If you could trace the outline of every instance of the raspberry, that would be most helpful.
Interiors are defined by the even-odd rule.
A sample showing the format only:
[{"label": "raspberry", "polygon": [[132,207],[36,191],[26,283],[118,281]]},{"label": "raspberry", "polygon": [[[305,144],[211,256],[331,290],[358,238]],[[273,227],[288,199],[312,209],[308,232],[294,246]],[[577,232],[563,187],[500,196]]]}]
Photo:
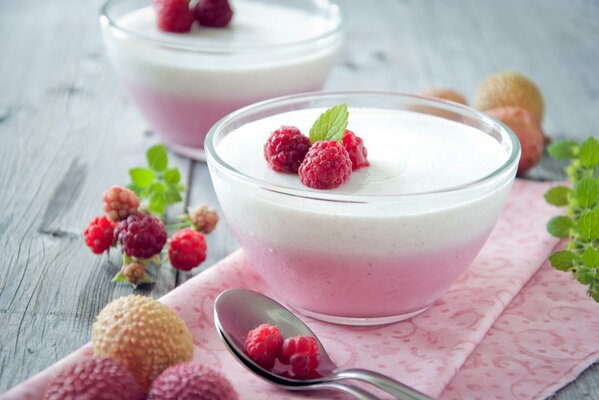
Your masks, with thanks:
[{"label": "raspberry", "polygon": [[72,365],[63,370],[47,384],[43,400],[65,400],[69,399],[90,400],[107,400],[116,399],[143,400],[145,396],[132,374],[122,365],[113,359],[105,358],[92,358]]},{"label": "raspberry", "polygon": [[367,159],[367,150],[364,146],[363,141],[360,137],[356,136],[355,133],[350,130],[346,130],[345,134],[343,138],[342,143],[345,148],[348,152],[352,163],[352,170],[356,170],[370,165]]},{"label": "raspberry", "polygon": [[214,230],[219,220],[218,212],[213,208],[206,205],[200,205],[189,209],[188,212],[191,221],[197,231],[207,234]]},{"label": "raspberry", "polygon": [[311,145],[309,138],[301,134],[298,128],[290,126],[283,126],[273,132],[267,141],[264,147],[264,155],[271,169],[278,172],[297,173],[298,170]]},{"label": "raspberry", "polygon": [[349,155],[347,151],[341,144],[334,140],[318,141],[311,147],[307,154],[298,171],[299,172],[300,180],[306,186],[318,189],[329,189],[334,188],[348,181],[351,175],[352,169],[352,163]]},{"label": "raspberry", "polygon": [[171,238],[168,253],[171,264],[174,268],[185,271],[188,271],[202,263],[206,258],[206,253],[207,247],[204,235],[187,227],[174,234]]},{"label": "raspberry", "polygon": [[148,400],[178,400],[187,399],[191,400],[195,399],[218,400],[237,400],[238,396],[231,384],[222,374],[203,365],[191,363],[183,363],[168,368],[161,373],[153,382],[148,396]]},{"label": "raspberry", "polygon": [[285,339],[279,356],[279,360],[284,364],[291,365],[295,377],[300,378],[307,378],[313,376],[319,364],[321,359],[318,345],[316,339],[310,336],[296,336]]},{"label": "raspberry", "polygon": [[145,274],[145,266],[140,263],[132,262],[134,263],[124,264],[121,268],[121,272],[125,277],[129,283],[135,285],[142,280]]},{"label": "raspberry", "polygon": [[135,193],[128,189],[117,186],[112,186],[103,194],[103,208],[109,220],[114,222],[122,220],[138,210],[140,202]]},{"label": "raspberry", "polygon": [[156,254],[160,253],[166,241],[167,236],[164,224],[158,219],[150,215],[138,213],[135,213],[130,215],[124,220],[119,223],[115,231],[115,235],[122,248],[123,252],[130,257],[143,258],[149,258]]},{"label": "raspberry", "polygon": [[244,346],[246,354],[255,362],[266,369],[271,369],[274,365],[275,361],[281,350],[283,343],[283,337],[278,327],[265,323],[248,332]]},{"label": "raspberry", "polygon": [[200,24],[200,25],[217,28],[222,28],[227,26],[230,22],[233,16],[233,12],[227,0],[199,0],[195,8],[195,15]]},{"label": "raspberry", "polygon": [[91,220],[84,232],[85,242],[87,246],[91,249],[94,254],[100,254],[107,250],[112,245],[114,238],[114,231],[117,224],[108,220],[107,216],[100,216],[102,217],[97,217]]},{"label": "raspberry", "polygon": [[157,24],[159,29],[163,31],[175,33],[182,33],[190,31],[195,18],[193,11],[189,8],[189,4],[188,0],[154,0],[153,3],[157,18]]}]

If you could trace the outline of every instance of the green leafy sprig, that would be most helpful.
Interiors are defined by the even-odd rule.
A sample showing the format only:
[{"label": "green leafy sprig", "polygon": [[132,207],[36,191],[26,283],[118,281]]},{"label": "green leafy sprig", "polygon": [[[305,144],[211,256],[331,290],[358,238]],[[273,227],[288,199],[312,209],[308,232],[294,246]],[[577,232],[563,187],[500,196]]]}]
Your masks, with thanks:
[{"label": "green leafy sprig", "polygon": [[549,220],[547,224],[547,229],[550,234],[557,237],[567,239],[566,249],[553,253],[549,258],[551,265],[560,271],[570,271],[575,279],[581,283],[588,286],[588,293],[595,301],[599,303],[599,142],[592,136],[580,145],[574,141],[568,140],[554,142],[548,148],[549,155],[555,159],[571,162],[565,169],[572,187],[560,186],[551,188],[545,195],[546,202],[555,206],[565,208],[565,215],[557,216]]},{"label": "green leafy sprig", "polygon": [[309,137],[312,144],[318,141],[327,140],[335,140],[340,143],[341,143],[347,127],[349,114],[347,104],[341,103],[329,109],[322,113],[310,129]]},{"label": "green leafy sprig", "polygon": [[146,152],[147,167],[136,167],[129,170],[131,182],[127,187],[135,192],[140,199],[142,207],[145,207],[151,213],[163,219],[167,207],[183,200],[181,194],[185,189],[185,185],[181,184],[181,174],[177,168],[169,168],[168,163],[168,155],[165,146],[161,145],[156,145],[149,148]]}]

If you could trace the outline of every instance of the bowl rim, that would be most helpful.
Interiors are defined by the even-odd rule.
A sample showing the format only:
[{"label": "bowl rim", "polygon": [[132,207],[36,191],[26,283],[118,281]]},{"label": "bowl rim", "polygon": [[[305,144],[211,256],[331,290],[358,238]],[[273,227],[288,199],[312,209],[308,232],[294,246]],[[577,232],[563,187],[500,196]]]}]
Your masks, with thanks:
[{"label": "bowl rim", "polygon": [[[419,197],[436,195],[451,194],[480,188],[496,180],[500,182],[514,177],[520,158],[521,152],[521,146],[517,137],[509,127],[496,118],[479,110],[457,103],[441,99],[399,92],[385,91],[332,91],[330,92],[310,92],[274,98],[252,104],[237,110],[220,119],[209,131],[206,137],[204,148],[208,165],[246,184],[280,194],[309,199],[347,203],[367,203],[381,201],[391,201],[403,199],[414,199]],[[476,180],[462,184],[435,190],[405,193],[371,195],[367,194],[347,194],[331,193],[325,190],[317,191],[311,188],[299,189],[272,183],[246,174],[226,162],[219,156],[214,143],[215,137],[223,126],[234,121],[239,118],[269,108],[277,107],[298,102],[330,98],[342,98],[351,100],[351,96],[367,97],[371,96],[383,98],[385,97],[413,101],[419,106],[429,107],[452,112],[477,119],[489,126],[494,130],[506,135],[509,140],[509,153],[506,161],[490,173]],[[210,167],[211,175],[215,174]],[[507,143],[499,143],[505,147]]]},{"label": "bowl rim", "polygon": [[[310,0],[320,9],[328,10],[332,15],[331,20],[339,21],[333,28],[315,36],[305,39],[273,44],[264,44],[236,46],[210,45],[202,45],[187,43],[182,43],[175,40],[161,39],[130,30],[123,27],[109,15],[109,11],[115,4],[130,0],[106,0],[100,8],[99,12],[100,26],[113,28],[126,37],[134,39],[171,50],[212,54],[229,54],[250,53],[268,51],[279,49],[291,49],[311,44],[337,35],[345,30],[346,19],[345,15],[340,7],[333,0]],[[173,32],[172,35],[180,35]]]}]

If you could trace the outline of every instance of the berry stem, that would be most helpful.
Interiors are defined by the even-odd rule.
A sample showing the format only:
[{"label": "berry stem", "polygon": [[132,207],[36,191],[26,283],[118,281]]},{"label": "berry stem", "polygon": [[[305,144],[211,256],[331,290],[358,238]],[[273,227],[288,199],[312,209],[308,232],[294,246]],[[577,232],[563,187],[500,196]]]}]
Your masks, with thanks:
[{"label": "berry stem", "polygon": [[192,225],[190,221],[185,221],[185,222],[170,224],[169,224],[165,226],[167,231],[170,231],[177,230],[189,227]]}]

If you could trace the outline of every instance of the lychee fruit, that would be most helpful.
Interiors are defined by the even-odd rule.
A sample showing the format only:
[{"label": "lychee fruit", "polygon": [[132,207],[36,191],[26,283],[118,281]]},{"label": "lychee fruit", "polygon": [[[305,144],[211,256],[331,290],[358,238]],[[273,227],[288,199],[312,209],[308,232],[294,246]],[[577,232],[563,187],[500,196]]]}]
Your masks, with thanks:
[{"label": "lychee fruit", "polygon": [[149,297],[134,295],[129,295],[115,300],[108,304],[98,315],[92,329],[92,343],[95,356],[112,358],[123,364],[134,376],[144,392],[148,391],[152,381],[166,368],[184,362],[191,361],[194,349],[191,335],[185,323],[178,314],[167,306]]},{"label": "lychee fruit", "polygon": [[475,106],[479,109],[484,111],[500,107],[522,107],[530,111],[535,115],[539,122],[543,121],[544,109],[544,102],[540,91],[536,85],[528,78],[522,74],[516,72],[506,71],[502,71],[491,75],[484,80],[478,88],[475,97]]},{"label": "lychee fruit", "polygon": [[467,105],[467,101],[465,97],[460,93],[453,89],[449,88],[442,87],[438,88],[434,87],[426,90],[421,93],[424,96],[437,98],[454,102],[465,105]]},{"label": "lychee fruit", "polygon": [[231,384],[223,375],[203,365],[190,363],[185,363],[174,366],[168,368],[153,382],[148,396],[148,400],[237,400],[238,396]]},{"label": "lychee fruit", "polygon": [[539,122],[535,115],[530,111],[521,107],[499,107],[487,111],[487,113],[495,117],[504,123],[515,133],[519,140],[522,148],[522,155],[519,163],[517,175],[521,176],[538,163],[542,156],[544,147],[544,136]]},{"label": "lychee fruit", "polygon": [[43,400],[112,400],[116,399],[133,400],[143,400],[145,396],[135,379],[125,367],[113,359],[103,358],[92,358],[72,365],[65,369],[51,380],[46,387]]}]

